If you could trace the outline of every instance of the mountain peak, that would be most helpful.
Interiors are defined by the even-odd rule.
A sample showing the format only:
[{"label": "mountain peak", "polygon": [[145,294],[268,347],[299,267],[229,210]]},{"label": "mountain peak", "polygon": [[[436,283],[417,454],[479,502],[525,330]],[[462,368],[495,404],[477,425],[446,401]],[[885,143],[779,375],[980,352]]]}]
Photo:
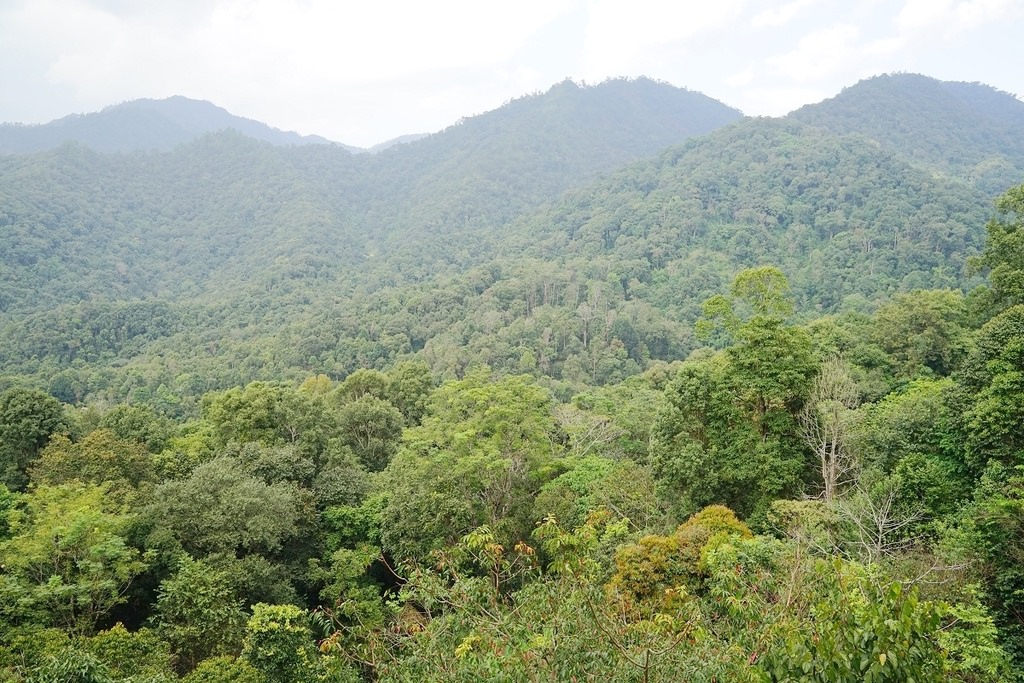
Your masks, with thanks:
[{"label": "mountain peak", "polygon": [[0,126],[0,153],[29,153],[53,148],[69,141],[81,143],[101,152],[121,152],[137,150],[167,150],[207,133],[225,129],[234,129],[250,137],[277,145],[337,144],[319,136],[303,136],[297,133],[278,130],[260,122],[231,114],[226,110],[207,101],[177,95],[162,99],[143,98],[111,105],[98,112],[69,115],[45,124],[26,126]]},{"label": "mountain peak", "polygon": [[979,83],[948,82],[913,73],[893,73],[865,79],[843,90],[836,96],[816,104],[807,105],[791,113],[788,118],[843,134],[858,134],[875,141],[890,152],[901,154],[919,165],[941,169],[951,175],[967,179],[991,194],[999,193],[1024,174],[1024,139],[1019,135],[1024,123],[1024,103],[1013,95]]}]

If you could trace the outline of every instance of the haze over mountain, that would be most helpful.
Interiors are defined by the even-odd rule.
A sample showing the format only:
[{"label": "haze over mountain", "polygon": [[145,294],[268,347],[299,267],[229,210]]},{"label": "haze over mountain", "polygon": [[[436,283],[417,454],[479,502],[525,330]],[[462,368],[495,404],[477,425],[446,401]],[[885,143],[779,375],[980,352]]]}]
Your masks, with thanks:
[{"label": "haze over mountain", "polygon": [[[119,397],[164,386],[184,395],[271,375],[284,379],[322,371],[335,377],[419,352],[439,374],[456,374],[473,361],[501,369],[529,368],[555,382],[607,382],[638,371],[653,360],[681,358],[694,346],[690,330],[703,299],[718,292],[740,268],[774,262],[787,273],[805,311],[863,307],[916,287],[957,287],[969,282],[966,259],[979,250],[992,198],[1012,182],[1016,152],[998,143],[1021,118],[1024,104],[983,86],[963,86],[914,77],[909,88],[896,87],[903,77],[882,77],[849,87],[841,96],[781,120],[749,118],[707,97],[646,79],[611,81],[591,88],[565,82],[424,138],[368,156],[331,145],[275,146],[234,131],[211,132],[166,152],[142,151],[114,155],[68,144],[41,153],[0,156],[0,322],[0,371],[19,376],[47,376],[53,390],[69,400],[91,395]],[[975,169],[990,164],[1000,172],[974,173],[919,145],[940,135]],[[960,107],[934,95],[954,92]]]},{"label": "haze over mountain", "polygon": [[0,128],[0,153],[27,153],[48,150],[70,141],[81,143],[101,152],[121,152],[137,150],[167,150],[204,134],[225,129],[233,129],[250,137],[277,145],[338,144],[319,136],[305,136],[276,129],[258,121],[236,116],[213,104],[180,96],[161,99],[139,99],[110,106],[98,112],[69,115],[46,124],[34,125],[3,124]]}]

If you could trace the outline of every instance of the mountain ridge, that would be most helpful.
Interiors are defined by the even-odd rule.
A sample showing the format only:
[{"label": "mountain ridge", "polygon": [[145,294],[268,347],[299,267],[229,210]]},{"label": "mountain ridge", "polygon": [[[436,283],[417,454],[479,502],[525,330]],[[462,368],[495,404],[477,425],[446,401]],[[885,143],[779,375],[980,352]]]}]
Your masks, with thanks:
[{"label": "mountain ridge", "polygon": [[942,81],[918,74],[897,73],[871,77],[846,88],[834,97],[799,108],[786,117],[836,132],[860,134],[889,150],[900,152],[920,165],[930,166],[985,187],[986,191],[994,196],[1024,175],[1024,136],[1019,135],[1024,126],[1024,102],[1013,95],[977,82]]},{"label": "mountain ridge", "polygon": [[413,133],[401,135],[366,148],[349,145],[317,135],[304,135],[278,129],[260,121],[235,115],[212,102],[175,95],[163,99],[141,98],[107,106],[96,112],[73,113],[42,124],[0,123],[0,154],[42,152],[69,141],[80,143],[102,152],[120,152],[153,150],[166,151],[205,134],[225,129],[234,129],[250,137],[277,145],[299,145],[320,144],[336,146],[355,154],[375,154],[454,130],[464,125],[538,97],[549,96],[561,89],[588,91],[602,90],[622,82],[647,83],[656,87],[706,99],[709,105],[742,116],[741,112],[699,93],[641,77],[636,79],[610,79],[598,85],[580,86],[569,80],[553,85],[548,91],[515,98],[501,107],[473,116],[465,117],[436,133]]},{"label": "mountain ridge", "polygon": [[[501,371],[535,370],[556,382],[606,382],[685,355],[694,347],[691,328],[704,298],[720,292],[737,270],[770,262],[787,270],[802,313],[868,309],[896,293],[929,287],[960,288],[977,283],[963,266],[980,245],[995,189],[893,140],[872,140],[870,125],[846,131],[790,118],[746,118],[709,98],[646,79],[583,88],[569,81],[417,140],[372,154],[353,154],[331,145],[275,146],[232,130],[210,133],[166,152],[102,153],[75,143],[37,154],[0,155],[0,372],[19,377],[52,374],[65,397],[104,392],[120,401],[143,381],[148,391],[175,386],[179,375],[202,379],[207,390],[268,377],[296,379],[314,372],[341,377],[359,367],[379,367],[420,353],[440,376],[458,376],[470,363],[486,363]],[[1014,116],[1015,106],[989,108],[988,117]],[[884,100],[874,95],[871,107],[851,106],[853,119]],[[991,159],[991,144],[976,154]],[[970,147],[972,136],[951,141]]]},{"label": "mountain ridge", "polygon": [[318,135],[304,136],[294,132],[279,130],[259,121],[235,115],[210,102],[177,95],[162,99],[142,98],[108,106],[97,112],[71,114],[47,123],[30,125],[6,123],[0,126],[0,153],[30,153],[44,151],[69,141],[78,142],[102,152],[121,152],[145,150],[170,150],[175,146],[192,140],[201,135],[223,129],[235,129],[250,137],[279,145],[329,144],[355,151],[363,150],[331,141]]}]

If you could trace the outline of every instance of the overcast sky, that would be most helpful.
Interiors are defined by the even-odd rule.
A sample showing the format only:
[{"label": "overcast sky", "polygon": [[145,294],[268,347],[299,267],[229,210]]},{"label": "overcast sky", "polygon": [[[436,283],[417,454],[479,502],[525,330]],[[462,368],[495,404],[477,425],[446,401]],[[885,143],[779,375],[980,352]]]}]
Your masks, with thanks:
[{"label": "overcast sky", "polygon": [[819,101],[866,77],[896,71],[916,72],[946,80],[980,81],[1021,96],[1024,92],[1024,0],[401,0],[0,0],[0,121],[38,123],[132,99],[179,94],[205,100],[276,127],[365,147],[407,133],[436,131],[462,118],[494,109],[510,99],[545,89],[566,78],[595,84],[609,77],[644,75],[704,93],[752,115],[781,115],[805,103]]}]

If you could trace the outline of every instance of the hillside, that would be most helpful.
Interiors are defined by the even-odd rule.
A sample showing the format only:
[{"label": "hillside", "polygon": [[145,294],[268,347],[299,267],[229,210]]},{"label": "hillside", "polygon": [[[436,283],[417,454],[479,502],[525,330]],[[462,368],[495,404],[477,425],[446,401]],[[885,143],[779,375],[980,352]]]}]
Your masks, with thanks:
[{"label": "hillside", "polygon": [[277,148],[229,131],[208,135],[170,152],[110,156],[71,144],[43,154],[0,157],[0,191],[8,272],[0,286],[0,310],[11,312],[79,300],[195,296],[211,293],[220,298],[258,274],[265,279],[274,271],[348,268],[383,249],[397,251],[414,242],[448,262],[459,258],[437,234],[472,228],[492,228],[593,177],[738,117],[738,113],[699,95],[647,81],[619,82],[586,89],[566,83],[543,95],[524,98],[494,112],[469,119],[438,134],[373,155],[354,155],[334,147]]},{"label": "hillside", "polygon": [[236,116],[208,102],[176,96],[160,100],[141,99],[110,106],[99,112],[70,115],[45,124],[33,125],[0,124],[0,153],[32,153],[52,149],[68,142],[76,142],[103,152],[123,152],[139,150],[167,150],[205,134],[226,129],[235,130],[249,137],[278,145],[337,144],[318,136],[305,136],[276,129],[258,121]]},{"label": "hillside", "polygon": [[937,178],[896,155],[851,135],[837,136],[790,120],[748,119],[632,165],[606,181],[569,192],[550,208],[511,229],[519,238],[504,252],[577,259],[619,274],[624,294],[640,295],[628,282],[635,279],[647,296],[667,310],[687,310],[692,320],[699,292],[714,293],[736,270],[764,263],[778,264],[789,276],[800,304],[807,310],[835,311],[849,295],[872,297],[920,287],[944,287],[966,282],[966,258],[981,248],[981,227],[989,212],[989,201],[980,191],[949,179]]},{"label": "hillside", "polygon": [[865,80],[845,89],[837,96],[820,103],[805,106],[789,115],[793,119],[837,133],[858,133],[877,143],[885,150],[905,157],[922,168],[935,169],[967,181],[994,197],[1024,177],[1024,138],[1019,134],[1024,127],[1024,103],[1012,95],[979,83],[945,82],[914,74],[893,74]]},{"label": "hillside", "polygon": [[[940,683],[1024,683],[1024,183],[991,197],[998,175],[977,176],[939,147],[919,147],[944,129],[974,167],[988,163],[1017,105],[982,87],[921,81],[889,93],[917,115],[887,125],[873,119],[879,83],[856,86],[820,108],[848,128],[792,118],[747,118],[698,94],[642,79],[582,87],[566,82],[430,136],[359,155],[333,145],[276,145],[230,129],[208,132],[164,150],[101,151],[77,141],[34,153],[0,155],[0,681],[371,683],[598,680],[619,683],[852,681]],[[948,109],[950,91],[966,103],[959,113]]]},{"label": "hillside", "polygon": [[[0,373],[40,380],[65,399],[150,397],[159,389],[188,402],[200,392],[269,376],[297,379],[315,372],[341,377],[360,367],[383,367],[416,353],[440,376],[458,376],[474,361],[545,377],[558,391],[621,380],[656,361],[683,358],[696,344],[691,331],[701,303],[743,268],[772,262],[785,269],[803,314],[871,308],[895,293],[926,287],[961,287],[971,283],[965,261],[979,250],[992,201],[984,190],[896,146],[790,119],[749,119],[701,95],[640,78],[582,88],[568,81],[432,135],[368,156],[325,145],[278,147],[231,131],[209,134],[167,152],[102,153],[70,143],[48,152],[0,157],[0,247],[9,256],[0,267]],[[860,101],[852,99],[848,119],[856,120]],[[926,98],[912,100],[918,109],[934,105]]]}]

